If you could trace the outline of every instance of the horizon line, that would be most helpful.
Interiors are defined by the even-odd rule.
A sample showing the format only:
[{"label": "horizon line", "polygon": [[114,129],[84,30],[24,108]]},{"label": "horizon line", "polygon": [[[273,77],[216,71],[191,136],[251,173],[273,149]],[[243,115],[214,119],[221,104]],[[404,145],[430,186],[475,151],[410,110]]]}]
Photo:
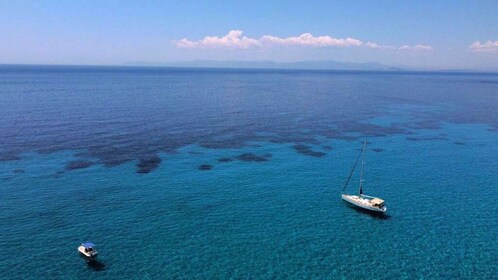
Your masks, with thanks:
[{"label": "horizon line", "polygon": [[[224,61],[222,60],[188,60],[184,61],[176,61],[156,63],[150,63],[150,65],[142,64],[144,65],[130,63],[118,64],[58,64],[36,63],[0,63],[0,67],[10,66],[17,67],[15,66],[27,67],[31,66],[46,67],[95,67],[136,68],[147,68],[192,69],[205,69],[246,70],[253,70],[298,71],[321,72],[333,71],[340,72],[368,72],[391,73],[459,73],[488,74],[498,74],[498,69],[494,70],[466,69],[405,69],[400,67],[384,65],[395,69],[344,69],[308,68],[289,68],[267,67],[249,67],[219,66],[183,66],[179,65],[175,66],[167,65],[157,65],[163,63],[181,63],[199,61],[224,62],[228,62],[241,61],[239,60]],[[285,62],[277,62],[269,60],[256,60],[243,62],[272,62],[277,64],[286,63],[292,63],[303,62],[305,61]],[[375,63],[377,62],[366,62],[360,63],[333,61],[341,63],[362,64]],[[317,62],[332,61],[334,60],[312,60]]]}]

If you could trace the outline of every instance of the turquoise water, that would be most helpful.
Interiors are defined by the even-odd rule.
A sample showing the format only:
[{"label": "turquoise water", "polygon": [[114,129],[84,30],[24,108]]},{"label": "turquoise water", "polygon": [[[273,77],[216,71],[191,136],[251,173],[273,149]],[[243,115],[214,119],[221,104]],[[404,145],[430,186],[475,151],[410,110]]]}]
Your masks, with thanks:
[{"label": "turquoise water", "polygon": [[[304,72],[181,70],[74,68],[6,68],[0,71],[2,136],[0,170],[0,246],[5,257],[0,259],[0,279],[161,278],[199,279],[370,279],[491,279],[498,275],[497,163],[498,142],[496,106],[498,89],[497,76],[472,74],[467,75]],[[388,214],[384,216],[371,215],[348,206],[340,200],[340,192],[364,138],[368,141],[365,193],[381,197],[387,201]],[[94,241],[100,253],[98,264],[88,265],[76,252],[77,245],[86,240]],[[405,91],[404,96],[390,96]]]}]

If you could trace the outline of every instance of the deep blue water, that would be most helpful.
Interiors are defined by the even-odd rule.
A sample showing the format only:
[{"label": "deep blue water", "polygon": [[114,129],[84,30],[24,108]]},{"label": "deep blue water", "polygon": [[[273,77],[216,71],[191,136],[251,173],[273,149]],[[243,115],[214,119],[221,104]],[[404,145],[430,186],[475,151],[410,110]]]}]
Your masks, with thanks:
[{"label": "deep blue water", "polygon": [[[494,279],[498,274],[498,155],[498,75],[481,73],[340,72],[334,71],[186,69],[157,68],[32,66],[0,66],[0,249],[0,279],[52,279],[111,278],[250,279]],[[365,193],[385,198],[389,210],[386,216],[373,216],[350,207],[341,201],[340,192],[365,138],[368,142]],[[90,267],[75,250],[81,242],[90,240],[97,244],[100,262]],[[347,191],[356,192],[355,181]]]}]

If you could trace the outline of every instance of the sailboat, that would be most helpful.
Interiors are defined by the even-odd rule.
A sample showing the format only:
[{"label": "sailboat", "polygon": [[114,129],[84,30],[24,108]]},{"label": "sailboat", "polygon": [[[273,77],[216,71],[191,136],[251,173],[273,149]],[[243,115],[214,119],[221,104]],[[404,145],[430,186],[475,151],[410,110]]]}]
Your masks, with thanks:
[{"label": "sailboat", "polygon": [[[343,200],[356,206],[370,211],[384,213],[388,210],[387,209],[383,200],[379,198],[363,194],[363,175],[365,162],[366,140],[363,146],[363,148],[356,161],[346,182],[342,192],[342,198]],[[362,157],[362,162],[360,175],[359,190],[358,195],[349,194],[345,194],[344,192],[354,172],[355,167],[356,167],[360,157]]]}]

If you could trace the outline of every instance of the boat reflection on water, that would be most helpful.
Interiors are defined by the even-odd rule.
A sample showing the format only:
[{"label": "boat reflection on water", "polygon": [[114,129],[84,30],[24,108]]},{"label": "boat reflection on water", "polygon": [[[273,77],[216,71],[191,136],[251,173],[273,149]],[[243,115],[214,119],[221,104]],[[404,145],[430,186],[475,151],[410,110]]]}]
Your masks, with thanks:
[{"label": "boat reflection on water", "polygon": [[106,264],[98,260],[94,259],[90,259],[86,261],[88,262],[87,263],[88,267],[95,271],[102,271],[106,269]]},{"label": "boat reflection on water", "polygon": [[345,201],[343,201],[346,206],[350,208],[363,215],[368,215],[375,219],[383,220],[387,220],[391,219],[391,216],[387,214],[380,212],[375,212],[361,208],[360,208]]}]

